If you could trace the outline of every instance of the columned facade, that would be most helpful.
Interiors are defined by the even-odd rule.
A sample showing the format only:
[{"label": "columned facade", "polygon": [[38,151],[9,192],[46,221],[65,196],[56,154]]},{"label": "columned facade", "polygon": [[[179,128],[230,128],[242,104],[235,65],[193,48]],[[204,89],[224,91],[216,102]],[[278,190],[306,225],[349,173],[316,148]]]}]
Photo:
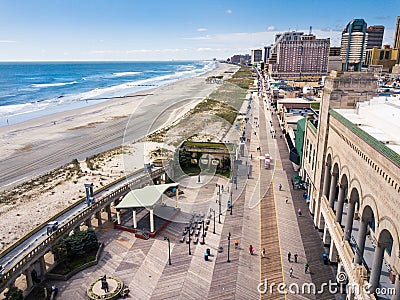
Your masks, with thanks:
[{"label": "columned facade", "polygon": [[[355,107],[372,98],[376,89],[376,81],[371,74],[354,72],[354,74],[334,73],[326,79],[317,128],[307,121],[304,137],[302,167],[301,172],[303,179],[308,181],[310,200],[309,209],[314,215],[314,226],[323,232],[322,239],[330,261],[338,263],[338,272],[346,272],[350,284],[359,284],[361,294],[348,295],[348,299],[370,299],[368,293],[364,293],[364,285],[370,286],[369,292],[377,295],[381,289],[390,289],[396,292],[395,296],[384,297],[379,294],[379,299],[400,299],[400,246],[400,155],[364,131],[358,123],[354,124],[340,112],[347,109],[356,114]],[[316,156],[309,159],[310,149],[315,149]],[[316,160],[315,166],[310,162]]]}]

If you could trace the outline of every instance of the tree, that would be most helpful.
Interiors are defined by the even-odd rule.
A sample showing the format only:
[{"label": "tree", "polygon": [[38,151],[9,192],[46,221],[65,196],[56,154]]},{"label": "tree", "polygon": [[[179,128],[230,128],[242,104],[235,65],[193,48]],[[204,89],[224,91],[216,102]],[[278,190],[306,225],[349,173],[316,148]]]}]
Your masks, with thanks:
[{"label": "tree", "polygon": [[185,150],[187,149],[183,148],[179,150],[179,164],[180,164],[182,168],[187,168],[191,165],[191,161],[192,157],[191,153]]},{"label": "tree", "polygon": [[85,231],[80,231],[74,232],[74,234],[63,239],[54,246],[52,250],[55,257],[60,263],[70,258],[84,254],[98,248],[98,240],[95,232],[93,229],[89,229]]}]

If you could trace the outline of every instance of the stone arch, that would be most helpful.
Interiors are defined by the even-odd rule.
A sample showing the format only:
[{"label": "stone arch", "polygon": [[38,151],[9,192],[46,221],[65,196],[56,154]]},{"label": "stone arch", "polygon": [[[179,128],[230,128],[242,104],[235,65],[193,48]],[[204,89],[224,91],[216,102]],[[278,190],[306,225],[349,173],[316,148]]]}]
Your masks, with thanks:
[{"label": "stone arch", "polygon": [[350,171],[346,164],[345,166],[342,166],[340,170],[340,174],[341,174],[340,178],[339,183],[344,184],[342,181],[344,179],[344,175],[346,180],[348,185],[349,185],[350,181],[349,179],[351,178],[350,173]]},{"label": "stone arch", "polygon": [[349,182],[348,177],[346,173],[345,173],[343,174],[342,174],[338,181],[340,185],[345,186],[346,186],[347,190],[349,187]]},{"label": "stone arch", "polygon": [[358,189],[354,187],[348,190],[350,191],[349,194],[348,203],[351,204],[355,203],[354,204],[355,209],[354,207],[355,212],[358,212],[360,208],[361,201],[361,197],[359,191],[357,190]]},{"label": "stone arch", "polygon": [[325,162],[330,168],[332,165],[332,158],[333,156],[331,152],[332,152],[332,149],[329,147],[327,151]]},{"label": "stone arch", "polygon": [[332,164],[333,166],[337,165],[339,170],[340,170],[341,164],[340,157],[337,155],[335,155],[332,160]]},{"label": "stone arch", "polygon": [[[361,200],[360,206],[360,210],[359,212],[363,219],[364,217],[364,214],[367,214],[365,217],[368,217],[368,209],[372,212],[373,216],[374,217],[376,222],[379,220],[379,213],[375,199],[371,196],[373,195],[367,194],[369,195],[365,195]],[[376,226],[378,225],[377,223]]]},{"label": "stone arch", "polygon": [[399,253],[393,253],[393,251],[399,251],[399,236],[395,224],[392,219],[386,216],[379,219],[376,236],[378,243],[382,243],[385,247],[387,242],[388,235],[389,233],[393,240],[392,250],[392,254],[395,254],[394,255],[390,255],[395,258],[398,257]]},{"label": "stone arch", "polygon": [[369,227],[369,229],[373,231],[374,232],[376,232],[377,224],[377,218],[372,207],[368,205],[367,205],[360,208],[360,212],[361,220],[366,223]]},{"label": "stone arch", "polygon": [[339,177],[340,171],[339,173],[340,168],[338,163],[337,162],[333,162],[332,174],[337,174]]},{"label": "stone arch", "polygon": [[349,182],[348,195],[349,202],[351,198],[351,193],[354,189],[357,190],[358,194],[358,198],[361,199],[362,199],[362,190],[361,185],[358,179],[351,179],[350,184]]}]

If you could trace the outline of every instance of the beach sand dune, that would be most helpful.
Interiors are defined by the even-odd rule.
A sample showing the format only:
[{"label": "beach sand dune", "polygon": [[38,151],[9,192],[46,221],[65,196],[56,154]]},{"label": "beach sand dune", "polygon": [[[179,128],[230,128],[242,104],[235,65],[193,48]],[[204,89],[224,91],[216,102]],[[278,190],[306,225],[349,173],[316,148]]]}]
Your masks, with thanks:
[{"label": "beach sand dune", "polygon": [[[0,203],[0,252],[28,231],[45,221],[52,215],[70,205],[84,195],[84,183],[93,182],[96,189],[113,181],[117,178],[142,167],[149,153],[157,147],[169,147],[164,143],[154,143],[140,139],[148,133],[172,124],[178,120],[215,89],[218,85],[205,83],[206,76],[223,75],[230,76],[238,67],[220,63],[216,69],[202,76],[183,80],[147,92],[114,99],[107,102],[81,109],[35,119],[28,122],[0,128],[0,140],[2,144],[0,151],[0,168],[5,171],[0,174],[1,189],[5,190],[34,178],[23,187],[14,188],[11,192],[13,200],[6,203]],[[89,169],[85,160],[88,157],[123,145],[123,153],[112,151],[93,159],[96,168]],[[197,128],[189,118],[169,134],[179,138],[183,127]],[[79,161],[79,170],[73,168],[74,164],[69,163],[75,159]],[[37,175],[54,170],[39,180]],[[66,164],[62,169],[54,169]],[[198,126],[202,120],[197,119]],[[138,138],[142,141],[134,143]],[[170,136],[168,140],[175,139]],[[219,127],[215,126],[217,132]]]},{"label": "beach sand dune", "polygon": [[[70,162],[74,159],[82,160],[91,155],[114,148],[122,144],[124,140],[136,140],[144,136],[149,132],[174,120],[182,113],[200,101],[216,88],[216,84],[207,84],[205,80],[207,76],[221,75],[232,75],[228,72],[238,70],[237,66],[225,64],[217,64],[217,68],[208,73],[201,76],[181,80],[162,87],[122,98],[118,98],[102,103],[84,108],[52,115],[10,126],[0,127],[0,141],[2,145],[0,152],[0,167],[3,171],[0,175],[0,186],[2,190],[57,167]],[[162,112],[164,118],[157,118]],[[126,126],[130,117],[129,127]],[[157,119],[157,123],[152,123]]]}]

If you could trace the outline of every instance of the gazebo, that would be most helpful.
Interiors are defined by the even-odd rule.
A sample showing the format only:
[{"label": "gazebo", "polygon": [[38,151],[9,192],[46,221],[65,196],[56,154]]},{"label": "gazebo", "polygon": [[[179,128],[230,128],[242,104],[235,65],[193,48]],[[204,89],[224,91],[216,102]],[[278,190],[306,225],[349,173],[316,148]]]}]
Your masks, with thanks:
[{"label": "gazebo", "polygon": [[121,223],[121,216],[120,209],[126,209],[133,208],[133,228],[137,229],[136,208],[140,208],[144,207],[150,211],[150,233],[154,233],[154,206],[161,200],[164,193],[168,188],[175,187],[176,189],[176,202],[178,202],[178,188],[179,183],[173,183],[169,184],[152,185],[139,189],[133,190],[123,197],[120,203],[115,207],[117,211],[117,221],[119,226]]}]

